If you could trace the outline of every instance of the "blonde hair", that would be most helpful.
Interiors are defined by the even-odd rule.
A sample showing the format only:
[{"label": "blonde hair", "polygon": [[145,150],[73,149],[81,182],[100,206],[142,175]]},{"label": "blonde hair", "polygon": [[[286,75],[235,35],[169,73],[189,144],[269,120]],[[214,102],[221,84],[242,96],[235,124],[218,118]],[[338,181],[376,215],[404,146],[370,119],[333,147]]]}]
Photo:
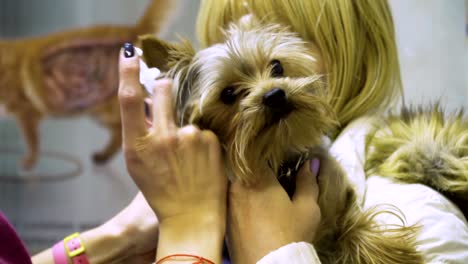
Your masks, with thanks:
[{"label": "blonde hair", "polygon": [[263,21],[271,23],[277,23],[289,26],[291,30],[298,33],[304,40],[314,42],[321,51],[325,66],[328,85],[330,92],[330,102],[338,117],[341,128],[354,119],[372,111],[381,111],[391,105],[402,92],[401,80],[393,22],[389,5],[386,0],[361,0],[357,1],[341,0],[267,0],[263,1],[247,0],[202,0],[197,21],[197,33],[201,45],[206,47],[223,41],[222,29],[226,28],[229,23],[236,21],[245,14],[252,13]]}]

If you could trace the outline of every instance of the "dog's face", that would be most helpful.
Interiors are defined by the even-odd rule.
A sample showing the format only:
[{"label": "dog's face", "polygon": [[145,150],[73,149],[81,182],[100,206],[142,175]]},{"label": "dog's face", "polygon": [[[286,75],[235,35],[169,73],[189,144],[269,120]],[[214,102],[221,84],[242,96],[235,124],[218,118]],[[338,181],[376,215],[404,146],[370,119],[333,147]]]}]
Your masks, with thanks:
[{"label": "dog's face", "polygon": [[[177,102],[181,123],[194,123],[205,129],[210,129],[218,135],[226,152],[228,165],[237,177],[247,184],[254,183],[259,171],[270,168],[280,176],[293,174],[306,158],[312,148],[320,145],[323,135],[336,124],[333,113],[327,102],[327,94],[323,74],[323,68],[317,48],[279,26],[264,26],[258,27],[242,25],[231,26],[226,33],[226,41],[194,54],[192,48],[182,45],[176,46],[165,43],[157,43],[153,37],[141,40],[146,62],[168,71],[168,76],[175,79]],[[169,60],[166,65],[151,63],[159,59],[151,57],[166,54]]]}]

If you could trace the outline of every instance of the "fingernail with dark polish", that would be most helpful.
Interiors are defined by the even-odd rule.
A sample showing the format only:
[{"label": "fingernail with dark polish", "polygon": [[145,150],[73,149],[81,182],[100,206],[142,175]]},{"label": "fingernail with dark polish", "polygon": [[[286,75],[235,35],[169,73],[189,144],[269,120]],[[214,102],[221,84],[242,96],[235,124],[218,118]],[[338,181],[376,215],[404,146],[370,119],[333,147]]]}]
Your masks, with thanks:
[{"label": "fingernail with dark polish", "polygon": [[144,107],[145,115],[146,117],[150,117],[150,111],[149,106],[145,101],[144,103]]},{"label": "fingernail with dark polish", "polygon": [[315,158],[310,161],[310,169],[313,175],[316,177],[318,176],[320,169],[320,160],[317,158]]},{"label": "fingernail with dark polish", "polygon": [[125,43],[123,47],[124,47],[124,56],[127,58],[133,57],[135,53],[135,51],[134,47],[132,43]]}]

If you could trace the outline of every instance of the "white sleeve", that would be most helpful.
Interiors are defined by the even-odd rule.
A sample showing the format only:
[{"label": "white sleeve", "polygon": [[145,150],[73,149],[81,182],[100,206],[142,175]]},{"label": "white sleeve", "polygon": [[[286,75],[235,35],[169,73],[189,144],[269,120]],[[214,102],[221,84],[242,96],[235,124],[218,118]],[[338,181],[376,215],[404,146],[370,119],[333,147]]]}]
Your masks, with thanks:
[{"label": "white sleeve", "polygon": [[314,245],[304,242],[299,242],[297,243],[292,243],[284,246],[276,250],[271,252],[258,261],[257,264],[282,264],[286,263],[295,264],[319,264],[321,263],[313,246]]},{"label": "white sleeve", "polygon": [[[407,224],[410,225],[416,224],[422,226],[417,238],[417,249],[423,254],[426,263],[437,264],[447,263],[454,264],[468,264],[468,223],[458,207],[445,197],[433,189],[421,184],[410,184],[394,182],[390,179],[375,175],[367,179],[366,208],[379,204],[392,204],[398,208],[403,212]],[[387,214],[383,214],[378,217],[380,221],[388,224],[396,224],[400,221]]]}]

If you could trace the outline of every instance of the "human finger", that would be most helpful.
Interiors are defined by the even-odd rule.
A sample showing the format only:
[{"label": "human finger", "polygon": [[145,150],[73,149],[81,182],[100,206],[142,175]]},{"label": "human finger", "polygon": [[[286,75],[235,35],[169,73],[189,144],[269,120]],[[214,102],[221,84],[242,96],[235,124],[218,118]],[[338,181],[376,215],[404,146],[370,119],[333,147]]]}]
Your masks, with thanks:
[{"label": "human finger", "polygon": [[176,127],[174,118],[174,114],[172,94],[172,81],[169,79],[162,79],[155,82],[155,86],[153,90],[153,127],[157,131],[162,132],[166,132],[173,131]]},{"label": "human finger", "polygon": [[209,160],[214,163],[218,165],[220,166],[218,167],[224,167],[223,162],[222,156],[222,152],[218,137],[211,131],[207,130],[203,130],[201,133],[201,139],[202,143],[207,145],[208,147]]},{"label": "human finger", "polygon": [[139,57],[135,54],[133,45],[129,43],[126,43],[120,54],[119,65],[119,86],[118,95],[122,121],[123,137],[124,145],[130,146],[134,143],[136,139],[146,134],[144,115],[143,92],[140,86],[139,79]]},{"label": "human finger", "polygon": [[319,194],[319,188],[317,178],[320,171],[320,161],[318,158],[314,158],[304,163],[304,164],[297,174],[296,185],[296,190],[293,199],[294,203],[301,203],[303,202],[310,205],[312,201],[313,202],[317,203]]}]

